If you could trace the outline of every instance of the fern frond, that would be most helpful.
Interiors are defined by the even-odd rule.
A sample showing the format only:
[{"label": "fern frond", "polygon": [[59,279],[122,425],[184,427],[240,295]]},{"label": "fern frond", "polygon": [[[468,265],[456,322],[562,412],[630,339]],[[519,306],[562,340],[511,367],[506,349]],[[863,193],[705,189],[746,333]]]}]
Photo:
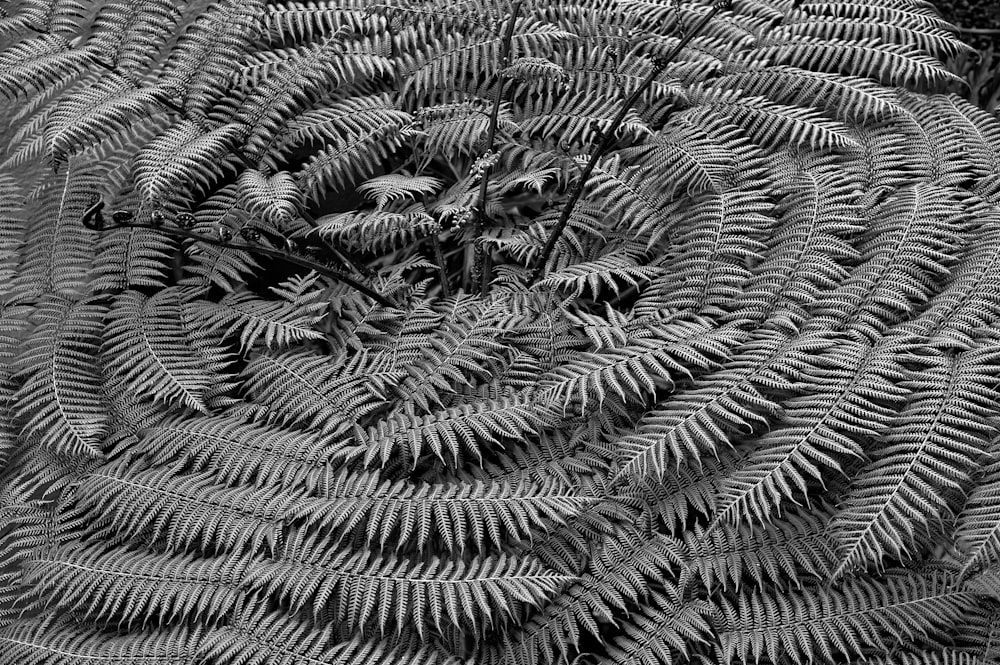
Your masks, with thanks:
[{"label": "fern frond", "polygon": [[266,613],[263,606],[251,614],[246,614],[233,624],[216,627],[206,632],[202,654],[219,662],[237,662],[243,665],[300,665],[304,663],[332,665],[396,665],[403,662],[409,665],[460,665],[460,660],[445,655],[428,645],[414,648],[405,643],[367,638],[359,634],[348,640],[337,639],[338,631],[330,623],[320,628],[292,618],[281,612]]},{"label": "fern frond", "polygon": [[372,130],[336,137],[333,144],[325,148],[311,158],[296,175],[298,185],[314,200],[319,200],[321,194],[330,191],[344,191],[357,181],[375,174],[383,160],[387,159],[403,142],[402,130],[411,122],[409,117],[397,112],[389,123],[380,125]]},{"label": "fern frond", "polygon": [[917,638],[930,632],[942,633],[954,624],[973,600],[972,594],[954,589],[952,577],[944,574],[899,573],[887,577],[877,583],[863,579],[851,579],[834,591],[815,586],[792,595],[780,595],[757,591],[740,593],[735,605],[722,598],[720,607],[722,618],[718,626],[722,663],[743,662],[765,656],[775,663],[786,657],[798,664],[813,662],[820,658],[834,663],[836,653],[865,657],[862,644],[873,646],[884,653],[892,642],[900,638]]},{"label": "fern frond", "polygon": [[903,555],[915,551],[918,530],[952,515],[946,497],[950,491],[964,488],[977,460],[995,431],[988,419],[993,407],[991,394],[1000,368],[997,364],[998,348],[991,344],[951,357],[925,351],[915,360],[925,367],[902,383],[916,394],[891,423],[882,447],[873,455],[873,461],[855,477],[841,509],[831,524],[831,530],[838,541],[842,561],[836,573],[861,565],[880,562],[884,555]]},{"label": "fern frond", "polygon": [[650,595],[650,577],[658,582],[675,567],[680,567],[683,557],[679,543],[661,534],[642,534],[629,527],[620,526],[611,534],[607,535],[578,582],[570,586],[519,629],[503,635],[499,643],[485,646],[481,660],[488,665],[540,664],[547,665],[563,662],[579,650],[585,631],[592,636],[601,638],[600,624],[615,622],[615,610],[624,610],[628,604]]},{"label": "fern frond", "polygon": [[202,12],[190,30],[186,30],[170,53],[161,82],[165,88],[177,90],[185,108],[200,116],[207,115],[211,108],[223,98],[231,77],[231,66],[240,61],[262,31],[265,6],[264,0],[222,0],[213,3]]},{"label": "fern frond", "polygon": [[490,544],[502,549],[510,541],[527,540],[537,533],[545,533],[565,524],[596,499],[580,493],[551,478],[540,484],[531,482],[525,477],[490,481],[418,484],[381,478],[377,472],[358,473],[342,471],[323,485],[320,499],[304,501],[295,512],[296,519],[304,518],[308,524],[337,530],[341,535],[330,544],[336,546],[353,531],[362,532],[369,543],[386,550],[395,541],[397,552],[408,543],[415,542],[417,548],[423,550],[433,543],[443,543],[448,551],[463,552],[467,543],[484,552]]},{"label": "fern frond", "polygon": [[284,346],[310,339],[320,339],[323,335],[313,327],[325,315],[326,303],[318,301],[315,297],[308,301],[294,303],[264,300],[252,293],[229,293],[216,303],[197,300],[189,304],[190,316],[206,327],[223,331],[220,336],[227,336],[239,332],[241,353],[247,354],[259,338],[263,337],[264,345],[269,348]]},{"label": "fern frond", "polygon": [[[700,643],[708,643],[712,630],[709,620],[714,610],[712,603],[702,600],[687,600],[681,597],[683,593],[669,583],[665,583],[663,592],[651,592],[650,602],[631,614],[621,627],[621,633],[608,648],[609,662],[624,665],[671,665],[690,656],[691,647]],[[681,658],[675,658],[675,654],[680,654]]]},{"label": "fern frond", "polygon": [[842,122],[858,123],[868,121],[885,121],[908,113],[893,94],[869,79],[829,73],[811,71],[790,66],[773,66],[720,77],[714,81],[717,86],[738,89],[749,95],[765,97],[778,104],[794,106],[810,106],[831,114]]},{"label": "fern frond", "polygon": [[356,423],[361,417],[384,404],[387,390],[401,378],[401,372],[388,370],[362,356],[349,363],[338,362],[327,356],[292,351],[278,355],[263,353],[250,362],[244,371],[246,389],[258,405],[257,416],[261,420],[285,424],[300,423],[329,434],[344,431]]},{"label": "fern frond", "polygon": [[180,15],[172,0],[119,0],[102,4],[94,21],[94,32],[86,44],[87,48],[108,64],[127,74],[140,75],[150,66],[167,40]]},{"label": "fern frond", "polygon": [[100,344],[101,324],[107,307],[93,299],[76,302],[53,300],[41,304],[36,311],[38,326],[32,333],[24,349],[15,362],[16,378],[24,382],[12,396],[11,409],[21,423],[20,436],[26,439],[38,438],[44,446],[59,454],[86,457],[102,457],[102,440],[108,432],[108,413],[100,395],[100,373],[95,361]]},{"label": "fern frond", "polygon": [[724,352],[729,359],[724,368],[699,378],[690,389],[676,392],[638,420],[635,431],[619,440],[622,465],[616,480],[647,476],[659,479],[667,475],[670,460],[678,468],[684,460],[696,461],[706,452],[713,452],[728,445],[732,432],[753,431],[756,425],[764,424],[779,407],[761,390],[770,384],[787,385],[783,375],[810,366],[810,354],[831,346],[833,342],[818,333],[792,338],[780,331],[760,330],[749,341],[741,331],[722,329],[719,339],[728,342]]},{"label": "fern frond", "polygon": [[315,488],[326,468],[325,461],[342,446],[317,435],[249,424],[230,416],[196,417],[174,416],[142,429],[134,450],[145,454],[153,465],[186,464],[191,472],[212,470],[218,483],[231,486],[252,484],[262,488],[271,485],[294,486],[305,481]]},{"label": "fern frond", "polygon": [[128,82],[108,76],[65,95],[60,100],[46,122],[45,135],[46,151],[51,161],[57,165],[65,161],[68,155],[80,152],[104,138],[130,126],[137,119],[151,114],[150,106],[161,101],[166,93],[155,87],[138,87]]},{"label": "fern frond", "polygon": [[237,197],[250,214],[258,216],[267,224],[283,226],[299,215],[299,211],[305,204],[302,194],[290,173],[282,171],[269,176],[256,169],[246,169],[237,177]]},{"label": "fern frond", "polygon": [[6,657],[28,665],[78,665],[84,662],[94,665],[170,665],[197,659],[199,651],[199,633],[184,627],[120,634],[83,628],[68,621],[32,618],[24,619],[0,629],[0,647]]},{"label": "fern frond", "polygon": [[384,464],[404,450],[405,458],[417,461],[426,450],[442,460],[447,460],[446,452],[457,465],[467,451],[473,458],[481,459],[484,452],[508,439],[523,440],[537,433],[542,427],[552,424],[556,417],[545,407],[536,405],[533,393],[528,393],[494,400],[490,399],[464,404],[424,415],[401,413],[380,421],[369,427],[365,433],[357,432],[356,437],[363,449],[365,465],[370,464],[377,458]]},{"label": "fern frond", "polygon": [[83,72],[89,63],[90,54],[81,49],[74,49],[61,34],[42,34],[20,42],[4,49],[0,56],[0,93],[12,101],[24,96],[29,96],[31,91],[40,91],[57,87]]},{"label": "fern frond", "polygon": [[381,210],[370,210],[346,212],[320,218],[316,232],[336,245],[345,247],[358,252],[388,252],[432,236],[440,231],[442,225],[435,218],[428,214],[423,205],[415,204],[399,211]]},{"label": "fern frond", "polygon": [[399,174],[390,174],[370,179],[358,186],[357,192],[370,200],[374,199],[377,211],[383,209],[388,203],[406,199],[412,199],[419,196],[432,194],[442,186],[442,181],[437,178],[426,176],[413,176],[401,173]]},{"label": "fern frond", "polygon": [[955,533],[956,544],[964,559],[961,575],[963,577],[981,568],[996,564],[1000,556],[1000,488],[1000,464],[994,461],[982,470],[982,477],[970,493],[964,507],[957,518]]},{"label": "fern frond", "polygon": [[193,122],[181,119],[143,147],[137,155],[135,168],[136,186],[146,201],[157,202],[182,198],[195,187],[205,190],[215,181],[219,172],[218,162],[230,154],[242,130],[237,124],[227,124],[208,131],[203,131]]},{"label": "fern frond", "polygon": [[540,386],[550,393],[552,402],[566,407],[572,402],[582,413],[586,411],[589,402],[594,401],[599,406],[609,397],[616,396],[624,402],[645,400],[647,395],[655,393],[659,386],[672,386],[676,376],[690,376],[691,367],[711,367],[715,358],[725,357],[738,334],[736,331],[715,331],[708,323],[676,321],[663,329],[655,337],[633,340],[628,346],[606,349],[599,353],[584,352],[576,359],[561,365],[541,378]]},{"label": "fern frond", "polygon": [[718,582],[725,591],[731,586],[736,591],[751,582],[761,588],[790,586],[801,590],[804,581],[823,581],[828,579],[837,564],[835,543],[826,531],[834,510],[828,506],[814,506],[811,511],[798,510],[784,512],[783,519],[755,528],[745,523],[736,528],[723,527],[707,531],[699,527],[684,533],[684,539],[691,556],[686,562],[691,572],[696,573],[706,588],[714,588]]},{"label": "fern frond", "polygon": [[631,286],[637,286],[640,280],[652,278],[661,273],[657,267],[645,265],[625,251],[612,251],[593,261],[573,264],[553,273],[549,273],[538,285],[568,291],[579,297],[588,290],[596,298],[606,290],[615,295],[624,288]]},{"label": "fern frond", "polygon": [[24,581],[42,596],[41,604],[79,613],[83,617],[119,622],[124,625],[155,623],[165,624],[173,619],[192,620],[210,620],[222,617],[236,608],[241,596],[240,585],[251,563],[247,558],[235,556],[211,558],[108,549],[102,545],[66,544],[26,562],[24,568]]},{"label": "fern frond", "polygon": [[303,497],[293,492],[282,491],[280,487],[252,488],[228,488],[218,485],[213,471],[181,475],[171,465],[142,470],[135,465],[120,461],[97,470],[82,480],[75,489],[75,505],[90,517],[88,529],[99,536],[132,539],[147,535],[154,543],[162,539],[170,550],[181,552],[200,550],[223,552],[258,552],[263,544],[273,551],[279,540],[283,519]]},{"label": "fern frond", "polygon": [[844,150],[858,147],[846,126],[830,119],[814,109],[775,103],[764,98],[747,96],[737,91],[711,87],[698,90],[689,90],[689,96],[698,111],[692,114],[692,118],[715,115],[723,118],[742,128],[749,138],[762,145],[789,144],[795,147],[807,147],[814,150],[832,148]]},{"label": "fern frond", "polygon": [[892,191],[890,198],[876,208],[877,216],[858,246],[862,261],[837,288],[820,296],[812,311],[837,325],[878,335],[885,334],[889,326],[901,321],[913,307],[929,300],[940,279],[947,275],[961,240],[956,228],[956,213],[951,202],[952,191],[933,185],[921,184]]},{"label": "fern frond", "polygon": [[916,88],[944,89],[951,83],[960,81],[959,77],[945,69],[940,62],[921,49],[909,44],[886,43],[877,38],[852,41],[837,39],[828,40],[804,35],[779,35],[763,40],[758,48],[746,52],[746,58],[767,60],[777,65],[787,65],[801,68],[835,72],[846,70],[857,76],[872,78],[885,85],[903,87],[912,86]]},{"label": "fern frond", "polygon": [[84,227],[81,220],[94,192],[102,190],[100,177],[81,155],[67,166],[64,174],[45,179],[39,203],[30,207],[33,221],[28,225],[24,236],[17,273],[10,290],[23,297],[39,299],[51,294],[76,300],[85,289],[95,252],[95,235]]},{"label": "fern frond", "polygon": [[446,560],[435,557],[413,560],[392,556],[384,557],[366,550],[346,550],[325,554],[321,544],[304,540],[295,544],[280,558],[255,564],[248,581],[248,588],[264,588],[286,600],[294,610],[311,603],[314,613],[318,615],[329,609],[337,621],[350,630],[371,626],[386,634],[394,627],[407,626],[411,621],[421,636],[431,627],[441,630],[444,621],[474,628],[484,625],[501,625],[513,619],[515,603],[541,606],[572,578],[547,571],[538,563],[529,559],[516,559],[503,554],[493,557]]},{"label": "fern frond", "polygon": [[[863,443],[867,437],[879,437],[889,429],[891,420],[909,391],[907,386],[897,385],[906,375],[901,366],[901,356],[911,348],[906,339],[889,337],[873,347],[866,343],[842,342],[827,349],[809,364],[801,366],[797,375],[811,380],[811,389],[804,395],[792,397],[783,403],[780,417],[775,427],[754,441],[747,457],[720,483],[716,522],[728,519],[735,522],[756,519],[763,524],[770,520],[771,512],[798,492],[808,494],[808,477],[821,482],[830,471],[845,473],[841,465],[853,459],[864,459]],[[865,419],[858,419],[859,412],[865,414]]]},{"label": "fern frond", "polygon": [[208,408],[204,401],[205,395],[214,382],[211,374],[220,367],[208,367],[198,355],[192,352],[193,333],[181,311],[183,304],[169,289],[148,298],[137,291],[126,291],[117,298],[109,314],[109,321],[105,333],[104,352],[125,359],[122,365],[113,369],[114,376],[125,383],[135,392],[165,402],[179,405],[207,413]]}]

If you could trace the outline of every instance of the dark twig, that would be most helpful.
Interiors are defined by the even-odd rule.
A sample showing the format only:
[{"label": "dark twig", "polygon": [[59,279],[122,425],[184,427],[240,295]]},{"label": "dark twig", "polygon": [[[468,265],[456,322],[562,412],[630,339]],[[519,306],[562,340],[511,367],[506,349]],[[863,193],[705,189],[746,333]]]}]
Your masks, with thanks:
[{"label": "dark twig", "polygon": [[693,29],[687,32],[667,55],[656,59],[653,69],[642,82],[625,101],[605,132],[597,149],[592,153],[558,219],[533,267],[529,284],[535,284],[544,271],[544,267],[562,234],[575,207],[581,197],[586,184],[598,161],[609,151],[615,140],[615,134],[623,122],[628,112],[659,76],[676,58],[692,39],[701,32],[720,11],[729,4],[728,0],[722,0],[714,4]]},{"label": "dark twig", "polygon": [[274,258],[307,268],[347,284],[385,307],[397,307],[394,303],[369,287],[346,275],[315,261],[284,251],[261,246],[231,242],[206,236],[177,227],[166,227],[129,221],[123,222],[116,221],[112,227],[105,227],[102,211],[104,204],[99,200],[85,211],[82,222],[85,227],[97,232],[122,228],[135,228],[146,229],[176,237],[185,238],[225,248],[238,250]]},{"label": "dark twig", "polygon": [[[485,212],[489,177],[492,170],[492,162],[488,160],[481,175],[473,234],[473,242],[471,250],[473,254],[472,266],[470,271],[467,261],[466,271],[469,277],[471,287],[485,293],[488,287],[490,276],[483,264],[484,246],[480,239],[484,228]],[[504,99],[508,76],[500,74],[489,119],[485,156],[491,159],[495,147],[500,108]],[[522,0],[518,0],[513,4],[501,44],[501,66],[509,68],[514,27],[523,5]]]}]

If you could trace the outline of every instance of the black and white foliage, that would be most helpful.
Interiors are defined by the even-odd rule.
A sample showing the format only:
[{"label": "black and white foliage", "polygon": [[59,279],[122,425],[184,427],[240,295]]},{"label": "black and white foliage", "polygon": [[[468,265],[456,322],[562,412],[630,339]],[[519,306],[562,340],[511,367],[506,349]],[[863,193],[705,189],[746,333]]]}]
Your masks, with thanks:
[{"label": "black and white foliage", "polygon": [[1000,122],[959,97],[961,81],[941,64],[967,50],[925,0],[562,0],[314,0],[11,0],[0,14],[0,94],[5,100],[0,192],[0,664],[203,665],[693,663],[970,665],[1000,660],[1000,334]]}]

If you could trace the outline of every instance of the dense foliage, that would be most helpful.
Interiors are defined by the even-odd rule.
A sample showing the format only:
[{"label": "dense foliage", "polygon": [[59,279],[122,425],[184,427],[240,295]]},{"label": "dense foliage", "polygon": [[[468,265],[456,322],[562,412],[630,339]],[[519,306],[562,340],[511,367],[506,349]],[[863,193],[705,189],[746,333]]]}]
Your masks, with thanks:
[{"label": "dense foliage", "polygon": [[997,402],[1000,369],[1000,123],[956,94],[963,82],[941,64],[968,50],[924,0],[526,1],[17,0],[0,17],[0,94],[7,98],[0,183],[0,663],[189,665],[671,663],[991,663],[1000,655],[1000,454]]}]

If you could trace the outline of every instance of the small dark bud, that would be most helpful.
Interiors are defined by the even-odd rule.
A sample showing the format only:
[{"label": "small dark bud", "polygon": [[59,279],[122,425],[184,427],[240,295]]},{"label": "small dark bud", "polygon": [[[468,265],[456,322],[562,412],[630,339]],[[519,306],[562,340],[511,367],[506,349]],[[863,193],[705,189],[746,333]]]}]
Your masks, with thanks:
[{"label": "small dark bud", "polygon": [[227,227],[219,225],[217,228],[218,237],[220,241],[225,242],[229,242],[232,238],[232,234],[231,230]]},{"label": "small dark bud", "polygon": [[115,211],[112,216],[113,221],[118,224],[125,224],[129,222],[133,219],[133,213],[129,211]]},{"label": "small dark bud", "polygon": [[161,226],[165,220],[165,216],[161,209],[154,209],[150,214],[150,223],[154,226]]},{"label": "small dark bud", "polygon": [[240,236],[244,239],[250,242],[254,243],[259,242],[261,236],[260,232],[256,229],[249,227],[244,227],[239,230]]}]

